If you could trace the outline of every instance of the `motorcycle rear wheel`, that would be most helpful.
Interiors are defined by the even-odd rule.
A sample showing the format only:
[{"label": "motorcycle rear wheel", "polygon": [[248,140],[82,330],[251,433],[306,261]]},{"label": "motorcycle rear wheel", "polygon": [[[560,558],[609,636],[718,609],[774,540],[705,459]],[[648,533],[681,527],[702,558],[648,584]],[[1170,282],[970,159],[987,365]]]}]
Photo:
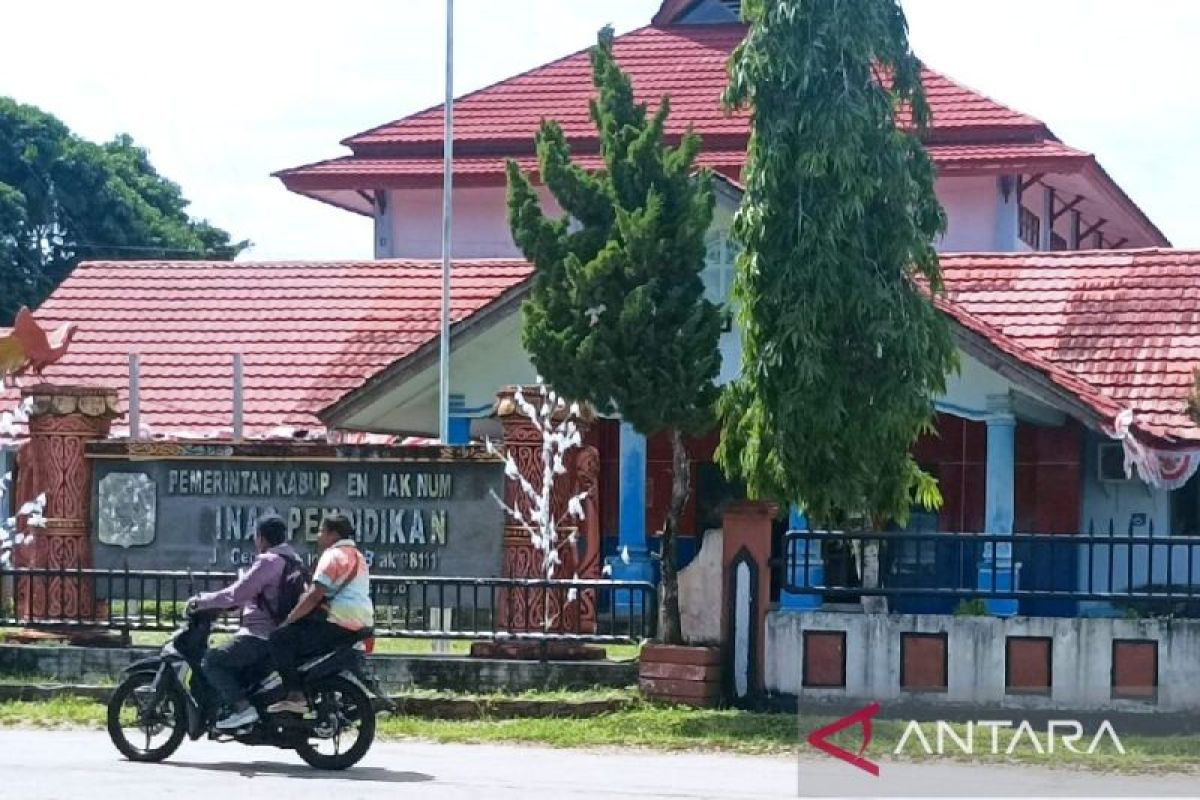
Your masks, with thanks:
[{"label": "motorcycle rear wheel", "polygon": [[[144,672],[131,675],[117,687],[110,699],[107,709],[107,731],[114,745],[129,760],[137,762],[160,762],[171,756],[178,749],[186,734],[186,699],[177,687],[171,687],[159,702],[157,708],[145,709],[135,693],[139,687],[148,687],[155,679],[154,673]],[[135,723],[132,728],[145,735],[145,746],[141,747],[129,738],[127,722]],[[152,738],[168,729],[170,733],[161,744],[152,744]]]},{"label": "motorcycle rear wheel", "polygon": [[[313,689],[311,695],[318,714],[317,726],[327,723],[326,713],[332,713],[336,731],[331,738],[310,738],[296,746],[297,753],[305,762],[316,769],[329,770],[344,770],[358,763],[366,754],[374,740],[376,728],[376,717],[374,707],[369,696],[355,683],[341,676],[334,676],[321,680]],[[342,736],[352,729],[356,732],[355,739],[348,748],[342,749]],[[321,752],[321,744],[332,744],[333,753]]]}]

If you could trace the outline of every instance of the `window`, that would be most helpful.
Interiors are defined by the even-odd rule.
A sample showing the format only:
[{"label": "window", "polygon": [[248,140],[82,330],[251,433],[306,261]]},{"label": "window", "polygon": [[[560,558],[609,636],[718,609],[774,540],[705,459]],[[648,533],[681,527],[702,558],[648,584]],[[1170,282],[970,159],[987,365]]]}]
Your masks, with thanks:
[{"label": "window", "polygon": [[740,18],[740,12],[741,0],[702,0],[677,21],[682,24],[719,24],[737,22]]},{"label": "window", "polygon": [[1041,219],[1028,209],[1022,206],[1019,212],[1019,237],[1021,241],[1030,247],[1036,250],[1040,247]]},{"label": "window", "polygon": [[724,308],[728,306],[733,280],[735,263],[738,249],[734,242],[730,240],[726,231],[713,231],[707,240],[706,266],[701,275],[705,288],[705,297],[718,306]]}]

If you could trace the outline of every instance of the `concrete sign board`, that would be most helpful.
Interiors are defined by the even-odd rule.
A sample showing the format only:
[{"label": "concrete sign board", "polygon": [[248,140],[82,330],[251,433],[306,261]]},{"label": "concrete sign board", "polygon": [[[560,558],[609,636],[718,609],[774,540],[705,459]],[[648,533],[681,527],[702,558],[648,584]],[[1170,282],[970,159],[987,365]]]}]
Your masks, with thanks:
[{"label": "concrete sign board", "polygon": [[222,458],[222,447],[197,448],[196,452],[216,453],[216,458],[118,458],[93,456],[93,511],[96,567],[109,568],[231,571],[248,565],[255,555],[254,534],[257,519],[274,512],[287,522],[292,544],[312,560],[318,528],[324,515],[336,510],[348,514],[354,521],[359,542],[375,574],[490,577],[500,575],[504,517],[490,492],[502,492],[503,473],[500,463],[473,455],[463,458],[414,458],[250,459]]}]

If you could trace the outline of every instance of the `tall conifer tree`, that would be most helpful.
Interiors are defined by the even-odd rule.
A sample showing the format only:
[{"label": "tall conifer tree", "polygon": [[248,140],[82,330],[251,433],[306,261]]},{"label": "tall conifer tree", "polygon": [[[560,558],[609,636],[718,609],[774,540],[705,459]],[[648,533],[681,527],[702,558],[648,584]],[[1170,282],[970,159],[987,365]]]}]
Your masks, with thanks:
[{"label": "tall conifer tree", "polygon": [[646,437],[666,432],[673,446],[673,475],[671,501],[661,540],[660,638],[667,643],[681,643],[675,558],[679,524],[690,489],[690,466],[683,436],[707,431],[715,422],[716,380],[719,369],[720,312],[704,295],[705,235],[712,219],[714,198],[709,173],[694,170],[700,139],[689,132],[676,147],[665,144],[663,130],[670,110],[667,97],[653,114],[635,100],[631,81],[614,60],[612,29],[605,28],[590,53],[597,96],[589,107],[600,140],[603,166],[592,172],[574,163],[560,124],[545,120],[536,138],[540,177],[565,213],[557,219],[547,218],[528,176],[513,162],[508,162],[509,220],[515,240],[536,270],[531,293],[524,306],[522,340],[540,374],[562,395],[616,413]]}]

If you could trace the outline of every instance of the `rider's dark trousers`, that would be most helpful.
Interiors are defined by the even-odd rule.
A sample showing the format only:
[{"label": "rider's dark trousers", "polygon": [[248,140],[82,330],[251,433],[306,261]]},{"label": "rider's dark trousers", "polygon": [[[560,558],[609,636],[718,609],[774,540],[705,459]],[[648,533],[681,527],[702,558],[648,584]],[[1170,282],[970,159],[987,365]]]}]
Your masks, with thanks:
[{"label": "rider's dark trousers", "polygon": [[270,656],[270,647],[267,640],[243,633],[227,642],[209,649],[204,657],[202,666],[204,674],[223,704],[232,705],[245,696],[245,680],[242,675],[248,668],[266,661]]},{"label": "rider's dark trousers", "polygon": [[271,655],[286,687],[293,689],[299,688],[299,676],[296,669],[304,660],[329,651],[354,640],[356,633],[320,617],[311,615],[293,623],[280,627],[270,637]]}]

